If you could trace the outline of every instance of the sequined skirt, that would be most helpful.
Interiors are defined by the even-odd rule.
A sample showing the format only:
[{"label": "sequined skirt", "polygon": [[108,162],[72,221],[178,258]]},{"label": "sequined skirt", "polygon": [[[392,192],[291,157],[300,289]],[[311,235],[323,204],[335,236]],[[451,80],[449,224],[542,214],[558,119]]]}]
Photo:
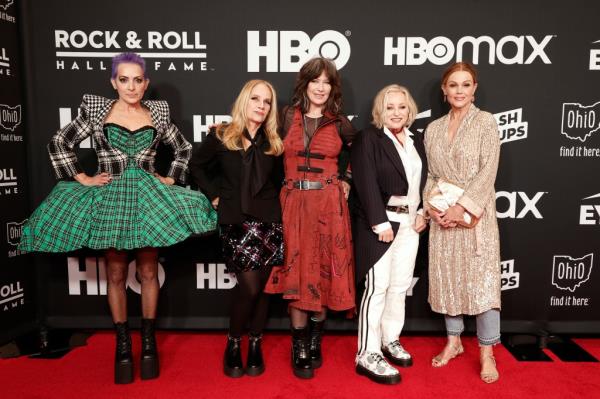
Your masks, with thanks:
[{"label": "sequined skirt", "polygon": [[224,256],[228,272],[235,273],[243,272],[253,270],[259,270],[264,267],[278,266],[283,264],[283,232],[282,223],[262,222],[247,220],[240,224],[224,224],[220,225],[220,234]]}]

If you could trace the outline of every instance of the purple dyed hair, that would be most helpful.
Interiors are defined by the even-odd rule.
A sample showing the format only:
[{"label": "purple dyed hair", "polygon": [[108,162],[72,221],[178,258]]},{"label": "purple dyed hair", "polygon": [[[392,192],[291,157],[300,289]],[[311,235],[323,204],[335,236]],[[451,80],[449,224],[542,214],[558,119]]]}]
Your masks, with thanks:
[{"label": "purple dyed hair", "polygon": [[131,63],[139,65],[142,69],[144,73],[144,77],[146,77],[146,64],[144,59],[138,54],[129,52],[124,52],[126,53],[122,53],[115,55],[112,59],[112,65],[111,78],[115,79],[117,75],[118,66],[123,63]]}]

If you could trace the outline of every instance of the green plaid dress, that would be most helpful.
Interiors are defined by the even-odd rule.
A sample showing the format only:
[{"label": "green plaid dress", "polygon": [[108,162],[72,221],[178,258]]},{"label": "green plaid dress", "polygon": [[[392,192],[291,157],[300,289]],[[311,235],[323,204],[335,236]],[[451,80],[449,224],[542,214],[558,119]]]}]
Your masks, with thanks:
[{"label": "green plaid dress", "polygon": [[115,124],[106,124],[105,129],[110,145],[128,155],[128,163],[121,177],[104,186],[85,186],[77,182],[61,181],[34,212],[24,227],[19,249],[23,251],[66,252],[85,247],[95,249],[128,249],[169,246],[184,240],[192,234],[205,233],[216,229],[216,214],[207,198],[199,192],[176,186],[166,185],[137,165],[134,156],[151,145],[155,133],[154,128],[145,127],[132,132]]}]

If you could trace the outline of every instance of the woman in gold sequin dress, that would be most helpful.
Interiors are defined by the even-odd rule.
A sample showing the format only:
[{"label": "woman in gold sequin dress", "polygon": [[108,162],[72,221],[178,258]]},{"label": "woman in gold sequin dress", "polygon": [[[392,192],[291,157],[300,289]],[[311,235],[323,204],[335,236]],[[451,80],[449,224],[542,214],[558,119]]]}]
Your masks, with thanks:
[{"label": "woman in gold sequin dress", "polygon": [[[473,103],[477,86],[477,75],[473,66],[467,63],[460,62],[448,67],[442,78],[442,88],[446,100],[451,108],[448,114],[432,122],[425,132],[425,145],[429,166],[428,180],[424,190],[425,206],[432,220],[429,247],[429,302],[433,311],[444,314],[448,338],[447,344],[441,353],[432,359],[432,366],[443,367],[452,359],[463,352],[460,335],[464,329],[463,315],[475,315],[477,324],[477,334],[480,347],[481,379],[487,383],[495,382],[499,377],[493,354],[493,345],[500,343],[500,267],[499,236],[496,216],[494,184],[497,172],[500,149],[498,130],[494,117],[489,113],[478,109]],[[439,178],[465,189],[456,204],[444,212],[437,212],[426,205],[428,198]],[[466,212],[480,220],[474,228],[461,227],[457,222],[462,220]]]}]

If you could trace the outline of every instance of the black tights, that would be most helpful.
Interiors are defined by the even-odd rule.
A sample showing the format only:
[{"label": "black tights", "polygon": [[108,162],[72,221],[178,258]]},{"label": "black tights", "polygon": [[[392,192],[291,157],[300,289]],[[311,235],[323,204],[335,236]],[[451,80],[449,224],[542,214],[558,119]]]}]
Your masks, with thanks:
[{"label": "black tights", "polygon": [[236,277],[238,283],[233,296],[231,308],[229,335],[233,337],[239,337],[243,334],[247,323],[249,322],[249,333],[257,335],[262,333],[267,317],[269,301],[269,295],[264,293],[263,291],[271,271],[271,267],[263,267],[261,270],[236,273]]}]

